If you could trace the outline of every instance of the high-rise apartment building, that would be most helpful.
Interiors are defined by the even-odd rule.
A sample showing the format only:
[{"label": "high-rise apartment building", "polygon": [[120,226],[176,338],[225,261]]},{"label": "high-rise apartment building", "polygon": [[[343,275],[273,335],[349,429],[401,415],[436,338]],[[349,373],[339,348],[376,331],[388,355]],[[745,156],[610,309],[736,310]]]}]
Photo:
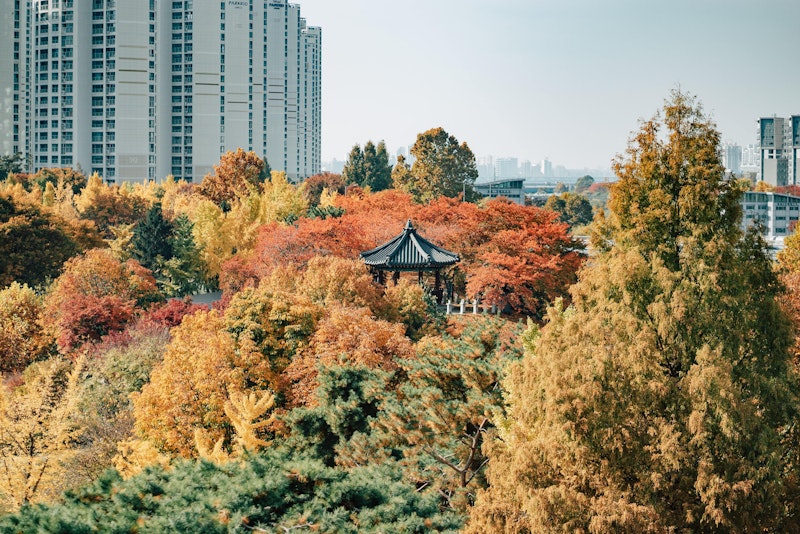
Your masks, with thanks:
[{"label": "high-rise apartment building", "polygon": [[495,160],[495,174],[497,179],[506,178],[517,178],[519,175],[519,170],[518,159],[514,157],[502,157]]},{"label": "high-rise apartment building", "polygon": [[30,47],[29,14],[26,0],[3,0],[0,5],[3,13],[0,17],[0,154],[8,155],[25,152],[28,145],[30,104],[29,99],[28,71],[30,64],[28,52]]},{"label": "high-rise apartment building", "polygon": [[2,11],[14,15],[0,20],[0,150],[4,153],[21,152],[32,156],[32,172],[44,167],[79,166],[86,172],[97,172],[108,181],[138,181],[168,176],[199,181],[218,161],[223,152],[241,147],[265,156],[274,170],[285,170],[293,181],[320,172],[321,92],[321,29],[307,26],[298,6],[282,0],[149,0],[138,2],[115,0],[0,0]]},{"label": "high-rise apartment building", "polygon": [[758,122],[758,130],[759,164],[758,179],[776,186],[794,185],[798,184],[798,172],[797,157],[800,146],[800,116],[794,115],[787,119],[779,117],[760,118]]},{"label": "high-rise apartment building", "polygon": [[741,172],[742,162],[742,146],[732,143],[726,143],[722,145],[721,150],[722,162],[727,171],[734,174],[738,174]]}]

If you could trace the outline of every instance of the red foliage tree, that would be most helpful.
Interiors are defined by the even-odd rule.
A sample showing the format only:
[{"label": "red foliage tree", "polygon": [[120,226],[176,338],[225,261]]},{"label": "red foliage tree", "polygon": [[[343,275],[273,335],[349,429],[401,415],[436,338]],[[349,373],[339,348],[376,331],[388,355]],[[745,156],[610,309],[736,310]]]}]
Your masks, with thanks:
[{"label": "red foliage tree", "polygon": [[327,189],[330,192],[335,192],[341,194],[345,194],[345,183],[341,175],[327,172],[323,172],[312,176],[308,178],[304,181],[304,195],[309,204],[313,206],[319,204],[323,190]]},{"label": "red foliage tree", "polygon": [[262,228],[254,250],[251,254],[237,257],[225,264],[220,283],[225,290],[234,291],[246,286],[255,286],[279,265],[292,265],[302,269],[312,257],[329,255],[354,259],[362,252],[390,239],[399,233],[407,219],[413,219],[421,234],[430,240],[461,255],[461,262],[453,273],[457,288],[472,298],[479,297],[485,302],[511,308],[515,312],[537,316],[546,304],[555,297],[565,296],[582,261],[581,246],[569,236],[567,225],[559,222],[556,215],[550,211],[498,200],[488,202],[483,208],[451,198],[439,198],[424,206],[413,203],[410,195],[389,190],[374,194],[349,195],[337,198],[337,205],[346,211],[342,217],[323,219],[301,219],[291,226],[268,225]]},{"label": "red foliage tree", "polygon": [[193,304],[189,298],[184,299],[171,299],[161,305],[155,306],[149,310],[142,318],[142,322],[150,322],[170,328],[174,327],[180,324],[186,315],[190,315],[201,310],[207,310],[208,306],[197,304]]},{"label": "red foliage tree", "polygon": [[53,333],[61,350],[67,352],[87,342],[97,341],[110,332],[121,330],[134,316],[137,310],[160,298],[155,281],[150,272],[133,260],[123,263],[115,259],[108,249],[94,249],[68,261],[61,276],[55,281],[51,292],[46,299],[44,321]]},{"label": "red foliage tree", "polygon": [[800,185],[789,185],[785,186],[776,187],[775,191],[779,193],[797,196],[800,196]]}]

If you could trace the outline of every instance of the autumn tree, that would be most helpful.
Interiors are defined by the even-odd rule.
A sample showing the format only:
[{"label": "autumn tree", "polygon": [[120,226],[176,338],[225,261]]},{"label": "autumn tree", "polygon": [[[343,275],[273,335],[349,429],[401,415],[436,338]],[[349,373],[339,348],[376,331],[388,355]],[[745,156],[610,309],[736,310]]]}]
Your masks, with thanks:
[{"label": "autumn tree", "polygon": [[308,178],[304,182],[304,187],[303,192],[310,207],[317,206],[320,202],[323,191],[327,190],[331,193],[343,194],[345,190],[345,182],[341,175],[332,173],[325,172],[323,173],[314,175]]},{"label": "autumn tree", "polygon": [[719,155],[719,133],[693,98],[675,91],[660,114],[642,124],[626,151],[613,165],[620,181],[612,188],[609,249],[595,256],[572,291],[573,307],[552,307],[540,334],[528,333],[523,360],[510,369],[506,384],[509,417],[488,449],[490,487],[479,495],[467,532],[610,532],[756,532],[797,530],[797,457],[793,434],[798,412],[797,383],[790,368],[788,324],[775,299],[781,293],[764,242],[755,234],[739,230],[741,183],[727,180]]},{"label": "autumn tree", "polygon": [[185,318],[181,325],[172,330],[172,338],[166,348],[162,361],[153,368],[149,382],[143,386],[141,393],[133,398],[136,431],[142,437],[152,442],[161,450],[189,457],[197,454],[194,438],[196,429],[202,429],[212,441],[232,436],[232,428],[224,413],[224,405],[228,398],[228,388],[242,390],[241,378],[236,379],[234,366],[236,346],[230,336],[225,332],[222,318],[217,311],[197,312]]},{"label": "autumn tree", "polygon": [[43,307],[42,298],[29,287],[15,282],[0,291],[0,373],[14,372],[23,370],[28,364],[47,355],[51,350],[54,340],[44,332],[40,324]]},{"label": "autumn tree", "polygon": [[386,371],[394,371],[397,367],[396,358],[410,357],[412,353],[412,344],[405,335],[404,325],[374,318],[368,308],[348,308],[337,306],[328,310],[327,315],[320,320],[317,328],[303,352],[294,357],[286,369],[287,379],[291,381],[291,401],[296,405],[311,405],[315,402],[314,393],[318,385],[317,374],[319,369],[336,365],[359,365]]},{"label": "autumn tree", "polygon": [[33,286],[44,283],[48,278],[55,278],[59,273],[64,262],[81,251],[80,245],[71,237],[66,223],[32,205],[17,201],[10,197],[0,196],[0,287],[4,287],[15,281]]},{"label": "autumn tree", "polygon": [[594,182],[594,178],[589,175],[584,175],[576,181],[574,188],[574,193],[581,194],[590,188]]},{"label": "autumn tree", "polygon": [[92,349],[87,359],[79,393],[78,408],[75,421],[82,430],[80,444],[64,464],[63,484],[68,488],[73,489],[97,479],[101,473],[114,465],[113,461],[118,451],[118,443],[133,438],[133,410],[130,395],[139,391],[149,381],[151,370],[162,357],[169,339],[169,331],[167,327],[151,321],[139,321],[120,332],[110,335]]},{"label": "autumn tree", "polygon": [[144,217],[150,207],[151,202],[127,188],[114,185],[106,185],[96,173],[89,178],[86,186],[75,200],[75,204],[82,219],[93,221],[102,235],[108,239],[113,238],[113,228],[120,225],[129,224],[135,224]]},{"label": "autumn tree", "polygon": [[40,189],[44,191],[48,182],[55,187],[69,187],[74,195],[78,195],[87,184],[87,177],[82,173],[71,168],[67,167],[65,168],[45,168],[41,169],[31,177],[30,182],[39,186]]},{"label": "autumn tree", "polygon": [[752,189],[757,192],[773,192],[776,190],[776,186],[760,179],[758,182],[756,182]]},{"label": "autumn tree", "polygon": [[134,317],[135,313],[161,297],[151,273],[134,260],[123,263],[115,259],[108,249],[93,249],[81,256],[74,258],[65,264],[64,271],[54,284],[45,304],[44,322],[56,338],[60,349],[66,352],[87,342],[97,341],[107,334],[121,329]]},{"label": "autumn tree", "polygon": [[263,180],[262,173],[265,167],[265,161],[257,156],[254,152],[238,148],[235,152],[229,151],[222,155],[218,165],[214,166],[214,172],[205,176],[200,185],[200,193],[218,205],[228,204],[239,196],[248,194],[253,189],[258,190]]},{"label": "autumn tree", "polygon": [[491,200],[482,209],[472,204],[442,198],[421,209],[420,220],[433,223],[442,229],[441,242],[445,247],[458,252],[462,260],[454,273],[454,284],[470,298],[478,298],[486,304],[495,304],[501,309],[537,317],[541,316],[545,307],[556,298],[565,296],[568,288],[575,280],[575,275],[584,258],[581,244],[569,236],[566,225],[557,221],[554,213],[534,207],[522,206],[502,200]]},{"label": "autumn tree", "polygon": [[224,316],[225,330],[240,348],[234,361],[235,366],[246,373],[242,378],[247,388],[271,389],[278,396],[278,403],[283,405],[288,387],[284,371],[294,357],[304,349],[315,330],[323,308],[304,295],[261,284],[258,288],[248,288],[236,294],[231,300]]},{"label": "autumn tree", "polygon": [[570,227],[582,226],[591,223],[593,216],[593,211],[591,203],[582,195],[573,193],[566,192],[559,195],[554,195],[549,197],[544,206],[547,209],[554,211],[559,214],[559,219],[563,222],[567,223]]},{"label": "autumn tree", "polygon": [[80,378],[83,367],[83,359],[79,359],[73,366],[58,357],[31,366],[25,372],[22,385],[12,388],[4,384],[0,385],[0,495],[12,509],[58,495],[63,488],[62,483],[64,464],[73,454],[82,430],[76,423],[77,408],[79,397]]},{"label": "autumn tree", "polygon": [[456,197],[465,191],[468,200],[474,196],[473,185],[478,176],[474,155],[466,143],[459,144],[457,139],[440,127],[420,133],[410,151],[415,158],[409,172],[404,172],[404,163],[399,160],[393,172],[394,187],[412,194],[417,201],[426,202],[440,196]]},{"label": "autumn tree", "polygon": [[784,239],[784,246],[777,254],[777,259],[780,267],[786,271],[793,273],[800,273],[800,234],[796,233],[796,232]]},{"label": "autumn tree", "polygon": [[134,401],[135,427],[140,436],[150,441],[163,451],[188,457],[198,455],[195,439],[196,431],[200,431],[207,443],[222,442],[225,447],[231,447],[234,434],[234,425],[225,412],[225,404],[236,394],[274,392],[280,405],[284,403],[288,385],[283,373],[289,363],[303,348],[314,331],[321,310],[305,297],[265,288],[243,290],[233,297],[224,315],[216,311],[198,312],[185,317],[180,326],[172,330],[172,338],[161,362],[154,369],[149,383]]}]

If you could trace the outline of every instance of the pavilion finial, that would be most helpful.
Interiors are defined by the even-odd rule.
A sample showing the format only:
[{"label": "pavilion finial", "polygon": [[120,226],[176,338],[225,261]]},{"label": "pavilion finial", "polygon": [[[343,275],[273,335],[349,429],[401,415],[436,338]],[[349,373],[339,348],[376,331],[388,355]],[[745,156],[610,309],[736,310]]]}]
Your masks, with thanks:
[{"label": "pavilion finial", "polygon": [[413,221],[409,218],[404,229],[405,230],[413,230],[414,228],[412,222]]}]

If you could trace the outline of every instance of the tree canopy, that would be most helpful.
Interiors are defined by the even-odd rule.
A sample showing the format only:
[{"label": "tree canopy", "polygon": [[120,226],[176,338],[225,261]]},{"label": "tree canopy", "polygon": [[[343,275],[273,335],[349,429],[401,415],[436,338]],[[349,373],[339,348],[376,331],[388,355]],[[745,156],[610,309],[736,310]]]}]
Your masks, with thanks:
[{"label": "tree canopy", "polygon": [[553,307],[540,335],[534,328],[528,332],[524,358],[510,370],[506,383],[509,417],[490,446],[489,489],[479,495],[467,532],[602,532],[615,531],[773,532],[797,530],[797,459],[793,424],[798,414],[797,384],[789,355],[790,335],[777,299],[781,292],[764,243],[754,234],[744,235],[739,228],[741,184],[727,180],[718,156],[719,134],[693,98],[675,91],[658,116],[644,123],[615,165],[620,181],[613,187],[608,247],[581,272],[570,308]]},{"label": "tree canopy", "polygon": [[266,165],[265,160],[260,158],[252,151],[248,152],[241,148],[234,151],[229,151],[222,156],[218,165],[214,166],[214,172],[205,176],[200,185],[200,192],[216,204],[229,203],[239,196],[248,194],[252,188],[258,188],[267,176],[264,172]]},{"label": "tree canopy", "polygon": [[364,188],[368,187],[375,192],[387,189],[391,186],[391,167],[388,160],[388,155],[384,141],[380,141],[377,146],[372,141],[368,141],[364,146],[363,152],[359,145],[355,145],[349,154],[342,173],[343,180],[349,184],[354,184]]},{"label": "tree canopy", "polygon": [[455,198],[465,192],[468,200],[474,197],[473,185],[478,176],[474,154],[465,142],[459,144],[458,140],[439,126],[419,134],[409,153],[415,158],[410,170],[406,168],[404,160],[399,160],[392,174],[394,188],[410,193],[418,202],[426,202],[440,196]]}]

